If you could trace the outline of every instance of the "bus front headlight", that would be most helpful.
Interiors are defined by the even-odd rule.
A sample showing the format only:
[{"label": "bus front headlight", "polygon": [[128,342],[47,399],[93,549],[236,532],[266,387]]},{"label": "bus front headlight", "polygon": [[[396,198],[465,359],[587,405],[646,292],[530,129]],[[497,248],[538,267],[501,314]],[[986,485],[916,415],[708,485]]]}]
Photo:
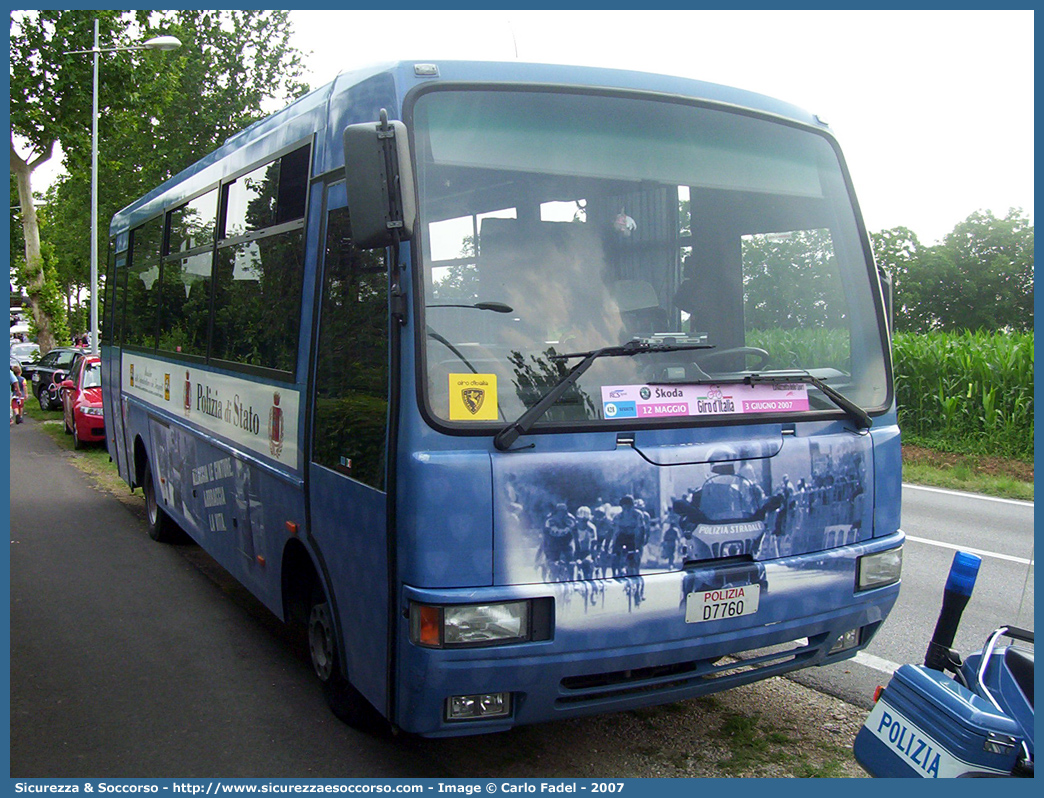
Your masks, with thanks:
[{"label": "bus front headlight", "polygon": [[885,586],[899,581],[901,575],[902,561],[902,547],[900,547],[860,557],[857,566],[857,581],[856,588],[857,592]]},{"label": "bus front headlight", "polygon": [[531,640],[531,610],[529,601],[512,602],[466,605],[452,605],[436,606],[413,603],[410,608],[410,634],[412,642],[418,645],[437,648],[497,645]]}]

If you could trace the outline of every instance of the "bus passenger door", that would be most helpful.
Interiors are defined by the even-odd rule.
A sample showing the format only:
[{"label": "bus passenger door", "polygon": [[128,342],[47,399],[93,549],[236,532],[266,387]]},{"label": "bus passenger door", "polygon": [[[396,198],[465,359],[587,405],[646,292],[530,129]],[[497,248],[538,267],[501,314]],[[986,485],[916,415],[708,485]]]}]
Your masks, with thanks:
[{"label": "bus passenger door", "polygon": [[128,235],[124,232],[111,243],[111,250],[123,250],[110,255],[108,274],[105,282],[101,341],[108,351],[103,358],[102,378],[107,448],[121,478],[132,484],[134,476],[125,436],[122,375],[122,315],[120,311],[125,295],[127,268],[127,247]]},{"label": "bus passenger door", "polygon": [[320,301],[312,391],[313,409],[308,479],[311,538],[327,583],[330,602],[339,624],[344,660],[350,682],[376,707],[383,710],[387,694],[387,520],[384,478],[388,393],[388,279],[384,251],[360,251],[351,246],[344,182],[328,187]]}]

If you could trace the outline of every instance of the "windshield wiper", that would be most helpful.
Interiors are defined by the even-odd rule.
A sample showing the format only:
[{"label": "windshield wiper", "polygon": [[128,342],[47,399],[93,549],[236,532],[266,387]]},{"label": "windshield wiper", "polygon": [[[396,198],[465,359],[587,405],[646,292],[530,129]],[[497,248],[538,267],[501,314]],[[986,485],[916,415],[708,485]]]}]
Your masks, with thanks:
[{"label": "windshield wiper", "polygon": [[579,357],[583,359],[559,380],[532,406],[515,421],[508,424],[494,436],[494,445],[500,451],[507,451],[519,436],[527,433],[535,422],[582,376],[596,360],[602,357],[616,357],[650,353],[661,353],[688,350],[714,348],[709,344],[661,344],[638,340],[632,340],[622,345],[603,348],[587,352],[552,355],[551,360],[565,360]]},{"label": "windshield wiper", "polygon": [[457,304],[453,303],[443,304],[427,304],[425,308],[460,308],[486,310],[501,313],[511,313],[515,310],[512,307],[500,302],[488,301],[490,302],[482,302],[467,304]]},{"label": "windshield wiper", "polygon": [[757,373],[748,375],[743,378],[743,382],[750,385],[759,384],[788,383],[798,382],[812,385],[818,389],[849,415],[860,427],[868,429],[872,426],[872,419],[864,410],[849,398],[810,373],[804,372],[790,372],[767,374]]}]

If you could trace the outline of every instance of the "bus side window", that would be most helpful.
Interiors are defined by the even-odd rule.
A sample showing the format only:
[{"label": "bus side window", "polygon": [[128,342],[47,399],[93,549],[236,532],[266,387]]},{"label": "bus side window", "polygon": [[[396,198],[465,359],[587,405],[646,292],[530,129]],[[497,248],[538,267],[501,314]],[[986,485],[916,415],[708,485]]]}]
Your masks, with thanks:
[{"label": "bus side window", "polygon": [[168,213],[168,235],[161,275],[161,303],[158,348],[162,351],[206,357],[207,353],[213,261],[218,198],[218,191],[213,189]]},{"label": "bus side window", "polygon": [[300,322],[303,273],[303,230],[297,229],[229,246],[219,250],[215,280],[214,317],[210,358],[290,372],[295,372]]},{"label": "bus side window", "polygon": [[124,344],[150,349],[155,347],[158,316],[160,249],[164,220],[163,216],[150,220],[132,232],[131,243],[131,259],[128,271],[126,289],[126,312],[124,322]]},{"label": "bus side window", "polygon": [[183,257],[166,259],[163,265],[161,319],[158,348],[162,351],[193,355],[205,357],[207,353],[210,306],[211,277],[213,254],[210,250]]},{"label": "bus side window", "polygon": [[115,277],[117,258],[115,238],[110,239],[108,258],[100,295],[102,300],[98,316],[100,331],[99,343],[113,345],[113,326],[112,317],[114,305]]},{"label": "bus side window", "polygon": [[295,373],[298,349],[304,269],[304,218],[310,147],[306,145],[224,184],[219,218],[223,220],[213,278],[213,315],[209,359]]},{"label": "bus side window", "polygon": [[112,329],[111,343],[115,346],[122,346],[124,339],[124,326],[126,295],[127,267],[127,250],[117,253],[114,265],[113,294]]},{"label": "bus side window", "polygon": [[315,416],[312,460],[378,489],[384,487],[386,429],[388,390],[388,320],[387,267],[384,250],[360,251],[352,245],[347,207],[330,211],[328,219],[317,353],[315,396]]}]

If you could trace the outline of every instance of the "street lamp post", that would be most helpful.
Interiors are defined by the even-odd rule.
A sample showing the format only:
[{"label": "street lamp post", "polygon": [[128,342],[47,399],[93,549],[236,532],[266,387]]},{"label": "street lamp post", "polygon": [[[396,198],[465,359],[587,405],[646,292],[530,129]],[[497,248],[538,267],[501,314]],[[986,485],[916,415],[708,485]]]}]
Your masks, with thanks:
[{"label": "street lamp post", "polygon": [[91,50],[69,51],[64,54],[93,54],[92,149],[91,188],[90,273],[90,293],[91,311],[90,328],[90,350],[92,355],[98,354],[99,338],[98,315],[98,134],[99,57],[101,53],[142,50],[147,49],[164,51],[175,50],[181,46],[181,42],[174,36],[161,36],[152,38],[138,45],[100,49],[99,40],[99,20],[94,20],[94,45]]}]

